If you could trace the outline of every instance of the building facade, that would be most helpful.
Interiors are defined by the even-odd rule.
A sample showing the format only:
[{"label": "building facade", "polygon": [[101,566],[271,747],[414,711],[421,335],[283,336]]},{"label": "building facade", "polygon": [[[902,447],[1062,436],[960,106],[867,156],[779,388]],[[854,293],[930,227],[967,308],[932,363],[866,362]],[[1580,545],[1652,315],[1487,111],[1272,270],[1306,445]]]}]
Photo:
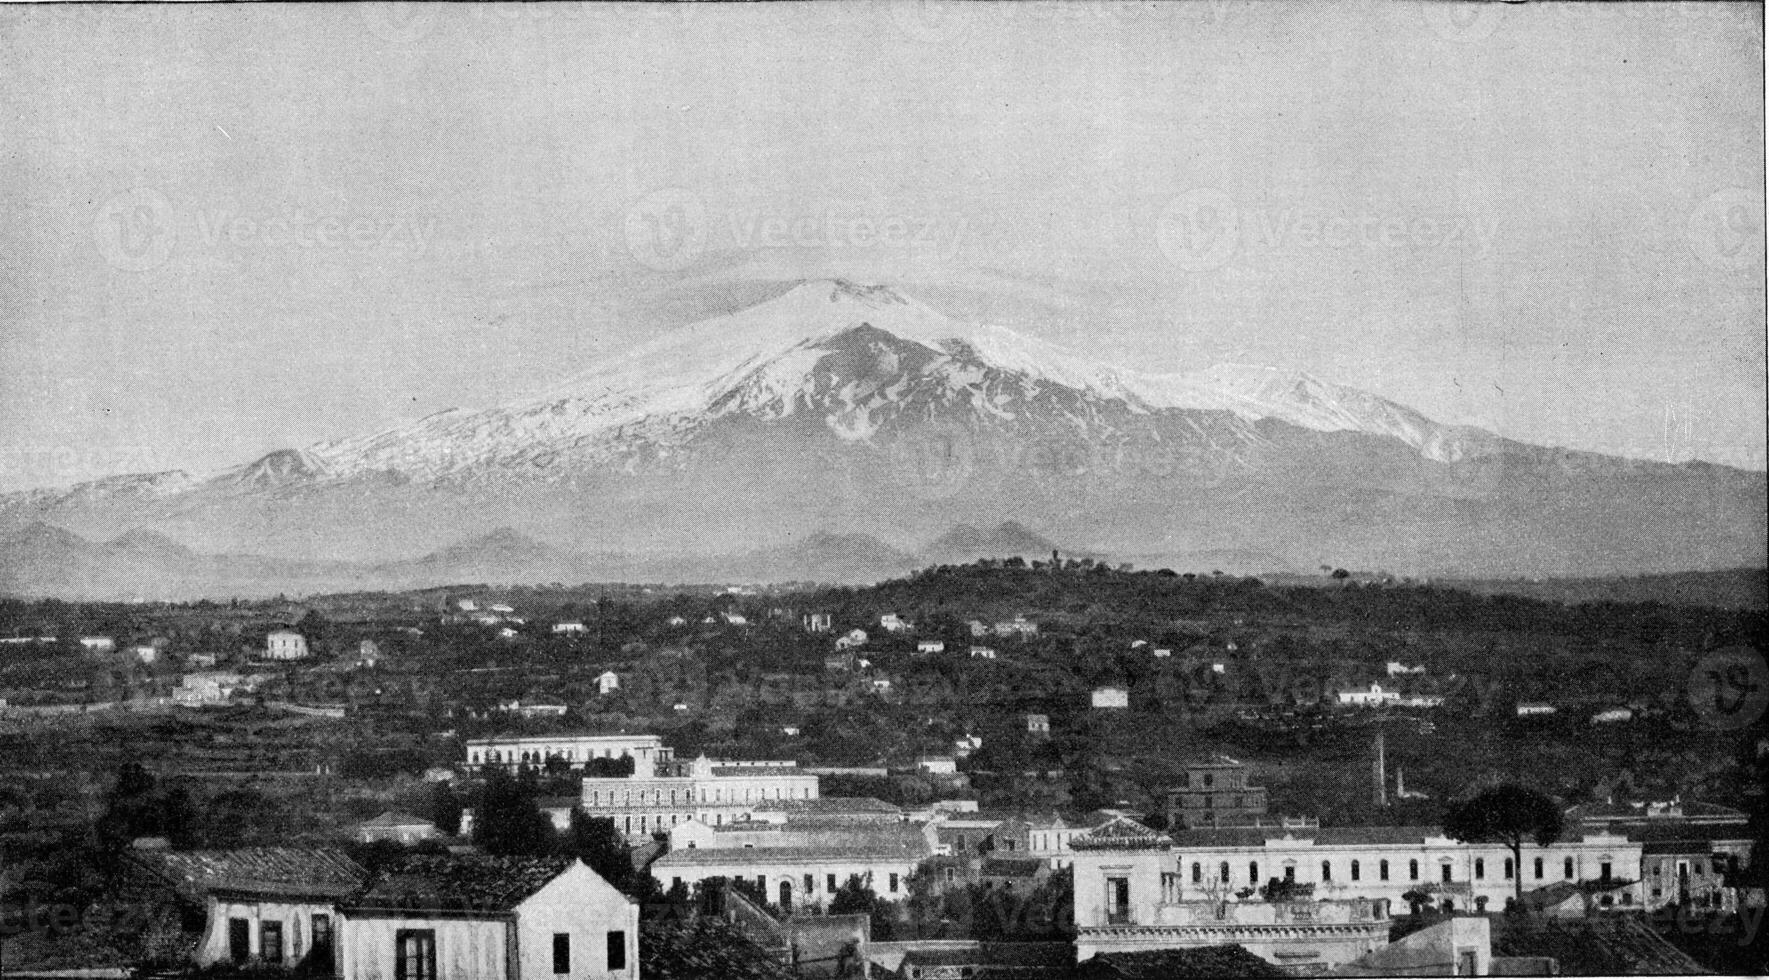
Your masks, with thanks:
[{"label": "building facade", "polygon": [[1347,899],[1323,901],[1234,901],[1222,891],[1187,890],[1172,839],[1128,818],[1119,818],[1074,842],[1074,899],[1077,961],[1083,963],[1099,954],[1202,947],[1234,944],[1298,974],[1315,974],[1352,961],[1388,944],[1390,912],[1385,900]]},{"label": "building facade", "polygon": [[267,635],[265,655],[267,659],[283,661],[303,659],[309,656],[309,650],[305,637],[296,632],[288,630],[278,630]]},{"label": "building facade", "polygon": [[524,765],[540,768],[550,757],[557,757],[575,767],[597,758],[614,759],[629,755],[634,761],[636,771],[652,771],[673,761],[673,751],[663,744],[659,735],[575,735],[495,737],[469,740],[466,744],[467,764],[471,766],[498,765],[513,771]]},{"label": "building facade", "polygon": [[638,906],[580,861],[522,858],[486,859],[414,858],[393,869],[369,889],[340,906],[339,975],[344,980],[416,980],[457,977],[487,980],[546,977],[574,980],[638,980]]},{"label": "building facade", "polygon": [[681,774],[661,775],[640,765],[632,777],[586,778],[582,781],[580,805],[590,816],[612,818],[617,829],[637,840],[693,820],[715,826],[751,818],[760,804],[771,801],[805,801],[818,799],[818,777],[787,761],[713,761],[702,756],[683,767],[674,767]]},{"label": "building facade", "polygon": [[773,905],[785,911],[810,907],[825,908],[838,890],[855,876],[870,886],[879,897],[895,901],[908,897],[908,880],[921,862],[934,854],[933,836],[927,826],[891,821],[847,821],[802,817],[779,824],[756,822],[709,826],[697,820],[680,825],[671,832],[671,851],[652,864],[652,874],[666,891],[678,884],[691,888],[704,879],[719,877],[753,882]]}]

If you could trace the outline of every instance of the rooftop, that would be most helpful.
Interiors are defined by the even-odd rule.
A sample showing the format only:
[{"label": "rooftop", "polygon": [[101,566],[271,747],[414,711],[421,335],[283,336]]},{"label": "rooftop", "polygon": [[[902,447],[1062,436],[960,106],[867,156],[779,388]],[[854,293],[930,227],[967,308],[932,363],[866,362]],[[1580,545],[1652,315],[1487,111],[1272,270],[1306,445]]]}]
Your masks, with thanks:
[{"label": "rooftop", "polygon": [[372,882],[344,903],[349,908],[363,908],[491,912],[509,911],[565,871],[573,861],[565,858],[472,857],[454,856],[412,856],[378,874]]},{"label": "rooftop", "polygon": [[133,860],[186,893],[238,892],[298,897],[336,898],[352,892],[367,878],[368,872],[340,850],[325,848],[268,847],[227,850],[133,852]]},{"label": "rooftop", "polygon": [[782,812],[790,815],[809,814],[829,815],[842,814],[866,814],[899,815],[903,812],[899,806],[871,797],[821,797],[816,799],[802,800],[773,800],[762,802],[754,808],[756,812]]}]

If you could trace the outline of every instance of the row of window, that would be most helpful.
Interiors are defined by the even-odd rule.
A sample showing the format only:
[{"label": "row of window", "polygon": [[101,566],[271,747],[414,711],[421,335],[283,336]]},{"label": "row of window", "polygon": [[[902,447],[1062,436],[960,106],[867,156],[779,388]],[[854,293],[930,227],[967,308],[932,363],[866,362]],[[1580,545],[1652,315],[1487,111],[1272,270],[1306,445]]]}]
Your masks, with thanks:
[{"label": "row of window", "polygon": [[[1391,881],[1390,860],[1380,859],[1376,863],[1377,881]],[[1350,881],[1362,881],[1363,868],[1360,859],[1351,859],[1347,868]],[[1231,864],[1225,860],[1218,865],[1216,878],[1218,882],[1226,884],[1232,881]],[[1441,881],[1452,881],[1454,862],[1445,857],[1439,861]],[[1191,880],[1195,885],[1204,883],[1204,864],[1195,860],[1191,865]],[[1474,880],[1486,880],[1487,874],[1485,858],[1475,858],[1473,865]],[[1334,880],[1334,865],[1332,861],[1322,860],[1320,880],[1327,883]],[[1247,881],[1255,885],[1261,884],[1259,862],[1249,862]],[[1565,857],[1562,867],[1563,877],[1568,880],[1575,878],[1575,860],[1571,857]],[[1408,881],[1420,881],[1420,860],[1410,859],[1408,863]],[[1533,863],[1534,876],[1538,881],[1545,877],[1546,866],[1543,858],[1537,856]],[[1513,879],[1515,872],[1513,859],[1504,858],[1502,879],[1509,881]],[[1608,879],[1612,877],[1613,863],[1605,859],[1600,865],[1600,878]],[[1287,880],[1296,880],[1296,865],[1289,862],[1282,870]]]},{"label": "row of window", "polygon": [[[400,929],[395,932],[395,980],[438,980],[436,933],[434,929]],[[619,971],[627,968],[627,936],[622,929],[606,933],[605,958],[605,971]],[[551,947],[553,973],[566,975],[572,971],[572,936],[568,933],[553,933]]]},{"label": "row of window", "polygon": [[[794,885],[791,876],[784,876],[777,884],[778,906],[783,909],[791,909]],[[817,876],[811,873],[802,874],[802,895],[809,896],[816,892]],[[887,874],[887,894],[900,894],[902,886],[902,879],[899,873],[894,872]],[[825,894],[832,896],[839,890],[837,873],[827,873],[824,877]],[[768,894],[768,875],[756,875],[755,879],[757,887],[764,896]],[[671,889],[683,884],[683,879],[678,876],[671,879]]]},{"label": "row of window", "polygon": [[[646,793],[643,789],[636,791],[638,797],[635,804],[635,790],[607,790],[605,802],[603,790],[591,789],[590,806],[621,806],[644,805],[648,802],[658,806],[664,803],[662,789],[652,789],[650,801],[645,799]],[[709,800],[707,788],[701,787],[699,803],[748,803],[768,800],[767,789],[761,789],[758,796],[752,796],[753,789],[745,788],[742,801],[737,800],[735,788],[731,793],[732,799],[726,802],[722,788],[714,788]],[[810,799],[812,791],[810,787],[774,787],[773,799]],[[668,804],[673,805],[695,802],[693,790],[670,789]]]},{"label": "row of window", "polygon": [[[568,761],[578,761],[578,749],[568,748],[561,751],[531,750],[510,750],[506,752],[494,749],[483,752],[475,750],[470,753],[470,764],[527,763],[542,765],[550,758],[556,757]],[[597,758],[612,759],[624,757],[632,754],[626,750],[598,749],[585,750],[583,757],[584,761]],[[649,754],[653,750],[641,747],[638,752],[641,756]]]},{"label": "row of window", "polygon": [[[304,953],[303,940],[299,920],[293,921],[286,937],[282,920],[258,920],[259,948],[257,957],[264,963],[274,965],[301,961]],[[251,940],[252,920],[238,917],[228,919],[228,956],[233,963],[243,963],[252,957]],[[332,943],[332,924],[329,914],[315,914],[311,917],[312,945],[316,957],[329,957]]]}]

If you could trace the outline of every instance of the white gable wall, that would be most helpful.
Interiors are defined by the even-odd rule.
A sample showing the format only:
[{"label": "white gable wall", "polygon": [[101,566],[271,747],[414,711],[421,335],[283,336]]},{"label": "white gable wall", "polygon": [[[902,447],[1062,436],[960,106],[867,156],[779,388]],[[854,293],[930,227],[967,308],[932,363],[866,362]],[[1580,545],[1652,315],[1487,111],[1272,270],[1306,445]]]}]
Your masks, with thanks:
[{"label": "white gable wall", "polygon": [[[577,862],[517,907],[520,976],[576,980],[638,980],[639,907],[583,863]],[[562,933],[570,936],[570,973],[553,973],[553,936]],[[608,934],[617,931],[624,934],[625,964],[620,970],[608,969]]]}]

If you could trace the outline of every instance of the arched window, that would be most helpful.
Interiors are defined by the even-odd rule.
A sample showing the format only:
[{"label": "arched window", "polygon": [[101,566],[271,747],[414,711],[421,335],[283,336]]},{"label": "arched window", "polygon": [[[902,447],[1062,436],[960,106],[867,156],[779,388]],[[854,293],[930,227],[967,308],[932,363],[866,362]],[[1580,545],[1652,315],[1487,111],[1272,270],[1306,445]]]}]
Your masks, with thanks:
[{"label": "arched window", "polygon": [[1415,881],[1419,880],[1419,862],[1415,859],[1409,861],[1409,879]]},{"label": "arched window", "polygon": [[1222,883],[1229,883],[1231,879],[1230,865],[1226,860],[1220,863],[1219,872],[1219,878]]},{"label": "arched window", "polygon": [[1382,881],[1388,881],[1390,877],[1389,861],[1385,859],[1381,859],[1378,867],[1379,879]]},{"label": "arched window", "polygon": [[1321,881],[1327,882],[1332,880],[1332,876],[1331,865],[1329,861],[1321,861]]},{"label": "arched window", "polygon": [[1474,875],[1476,879],[1484,879],[1485,875],[1485,867],[1483,858],[1476,858],[1474,862]]},{"label": "arched window", "polygon": [[1200,862],[1193,862],[1191,869],[1191,876],[1192,882],[1196,884],[1202,882],[1202,867]]},{"label": "arched window", "polygon": [[1349,874],[1352,881],[1360,881],[1361,868],[1359,860],[1353,859],[1350,863]]}]

